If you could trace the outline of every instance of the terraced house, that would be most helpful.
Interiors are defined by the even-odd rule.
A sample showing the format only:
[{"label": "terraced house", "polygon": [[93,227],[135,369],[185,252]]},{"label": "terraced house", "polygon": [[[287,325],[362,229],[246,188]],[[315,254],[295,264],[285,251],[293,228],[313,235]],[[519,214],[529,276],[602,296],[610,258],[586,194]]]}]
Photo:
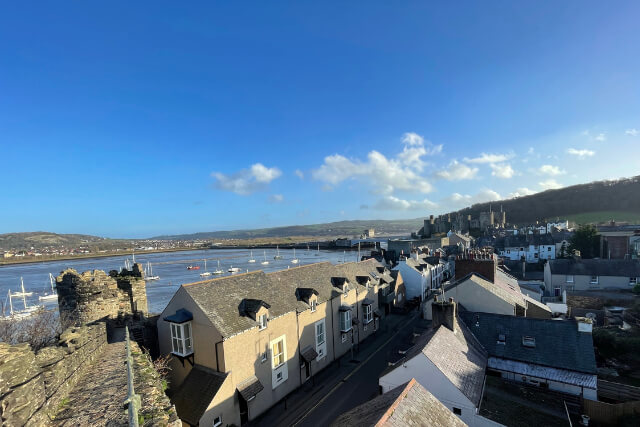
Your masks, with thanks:
[{"label": "terraced house", "polygon": [[344,355],[379,328],[388,304],[393,304],[396,284],[402,277],[394,277],[376,259],[336,266],[329,263],[319,263],[266,274],[260,271],[182,285],[163,312],[157,325],[161,354],[172,354],[171,391],[180,418],[191,425],[242,425],[258,416],[340,356]]}]

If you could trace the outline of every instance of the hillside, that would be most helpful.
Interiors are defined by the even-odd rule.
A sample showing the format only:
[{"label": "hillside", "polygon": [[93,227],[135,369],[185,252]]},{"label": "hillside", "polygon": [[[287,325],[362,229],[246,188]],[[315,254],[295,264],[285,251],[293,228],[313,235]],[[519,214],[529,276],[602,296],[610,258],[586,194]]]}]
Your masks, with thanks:
[{"label": "hillside", "polygon": [[32,248],[36,250],[40,250],[49,247],[57,247],[76,248],[82,246],[89,246],[93,247],[98,246],[108,249],[112,247],[118,246],[123,240],[113,240],[95,236],[78,234],[59,234],[48,232],[21,232],[15,233],[0,234],[0,250],[28,250]]},{"label": "hillside", "polygon": [[500,210],[501,205],[507,214],[507,222],[513,224],[528,224],[540,220],[553,220],[557,218],[568,218],[578,222],[600,222],[614,219],[618,221],[632,221],[640,216],[640,175],[632,178],[609,181],[600,181],[577,185],[555,190],[549,190],[532,195],[488,203],[480,203],[453,213],[470,214],[476,218],[481,211],[489,211],[490,206],[495,211]]},{"label": "hillside", "polygon": [[423,218],[406,220],[360,220],[344,221],[320,224],[288,226],[262,229],[204,232],[180,235],[167,235],[154,237],[153,239],[185,240],[204,239],[245,239],[270,238],[294,236],[325,237],[334,237],[359,235],[366,229],[374,227],[376,234],[389,235],[401,235],[408,234],[418,229],[422,224]]}]

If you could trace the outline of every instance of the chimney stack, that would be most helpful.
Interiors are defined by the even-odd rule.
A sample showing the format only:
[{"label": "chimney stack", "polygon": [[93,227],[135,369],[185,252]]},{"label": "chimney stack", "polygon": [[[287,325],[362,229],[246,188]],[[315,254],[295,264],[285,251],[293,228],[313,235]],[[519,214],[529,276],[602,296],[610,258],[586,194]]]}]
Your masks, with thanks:
[{"label": "chimney stack", "polygon": [[455,332],[457,325],[457,320],[456,316],[457,312],[456,304],[452,297],[447,301],[438,302],[434,301],[432,304],[432,328],[436,329],[443,325]]}]

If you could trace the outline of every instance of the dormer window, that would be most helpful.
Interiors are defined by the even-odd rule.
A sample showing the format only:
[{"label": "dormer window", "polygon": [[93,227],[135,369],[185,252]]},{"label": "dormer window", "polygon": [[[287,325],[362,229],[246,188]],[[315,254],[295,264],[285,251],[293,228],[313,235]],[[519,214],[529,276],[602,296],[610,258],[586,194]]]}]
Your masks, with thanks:
[{"label": "dormer window", "polygon": [[259,330],[263,330],[266,329],[267,325],[267,314],[263,314],[258,317],[259,326]]},{"label": "dormer window", "polygon": [[523,336],[522,341],[523,346],[525,347],[532,348],[536,348],[535,337],[529,336]]},{"label": "dormer window", "polygon": [[317,301],[316,299],[312,299],[310,303],[311,312],[315,312],[317,308]]},{"label": "dormer window", "polygon": [[346,283],[343,287],[343,294],[345,297],[348,296],[349,289],[347,284]]},{"label": "dormer window", "polygon": [[599,276],[595,275],[592,275],[590,279],[590,284],[598,284],[599,280]]}]

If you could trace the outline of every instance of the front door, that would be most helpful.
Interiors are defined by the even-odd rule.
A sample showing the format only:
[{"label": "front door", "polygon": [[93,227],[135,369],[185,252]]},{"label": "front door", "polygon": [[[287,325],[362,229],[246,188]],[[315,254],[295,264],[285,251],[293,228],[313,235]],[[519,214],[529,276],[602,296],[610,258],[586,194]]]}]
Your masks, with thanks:
[{"label": "front door", "polygon": [[240,394],[238,395],[239,399],[240,414],[241,420],[241,425],[244,425],[248,423],[248,404],[246,400]]},{"label": "front door", "polygon": [[310,362],[306,362],[305,360],[305,379],[307,379],[310,377],[311,373],[311,367]]}]

